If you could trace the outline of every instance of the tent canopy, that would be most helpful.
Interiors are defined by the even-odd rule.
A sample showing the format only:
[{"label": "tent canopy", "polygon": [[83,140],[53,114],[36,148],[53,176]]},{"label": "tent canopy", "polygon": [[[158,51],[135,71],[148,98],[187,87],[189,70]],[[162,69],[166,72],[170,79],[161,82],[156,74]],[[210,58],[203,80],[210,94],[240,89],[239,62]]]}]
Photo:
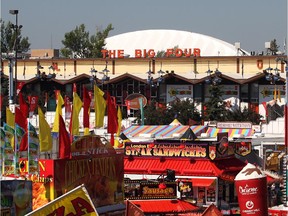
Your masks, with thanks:
[{"label": "tent canopy", "polygon": [[169,125],[182,125],[179,121],[178,119],[174,119]]}]

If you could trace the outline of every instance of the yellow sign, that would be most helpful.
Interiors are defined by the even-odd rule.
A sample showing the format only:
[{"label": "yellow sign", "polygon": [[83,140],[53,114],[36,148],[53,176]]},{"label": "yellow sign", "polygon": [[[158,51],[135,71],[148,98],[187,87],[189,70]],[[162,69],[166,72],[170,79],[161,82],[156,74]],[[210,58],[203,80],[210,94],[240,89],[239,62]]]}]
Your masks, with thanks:
[{"label": "yellow sign", "polygon": [[98,214],[84,185],[81,185],[63,195],[47,204],[25,215],[28,216],[38,215],[55,216],[81,215],[83,216],[87,215],[92,216],[98,216]]}]

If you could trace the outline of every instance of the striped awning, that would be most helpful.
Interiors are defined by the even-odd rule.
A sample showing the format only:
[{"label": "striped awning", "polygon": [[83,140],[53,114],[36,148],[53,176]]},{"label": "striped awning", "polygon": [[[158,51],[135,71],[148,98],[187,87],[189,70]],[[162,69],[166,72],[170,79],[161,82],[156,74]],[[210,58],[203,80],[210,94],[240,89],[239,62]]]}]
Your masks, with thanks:
[{"label": "striped awning", "polygon": [[[154,138],[170,138],[174,137],[178,135],[183,135],[189,127],[188,125],[136,125],[132,125],[124,130],[123,133],[129,138],[142,136],[143,134],[148,135],[149,135]],[[190,127],[196,136],[198,136],[202,133],[206,131],[207,127],[208,126],[199,125],[195,125]]]},{"label": "striped awning", "polygon": [[232,128],[227,129],[221,128],[209,127],[206,132],[211,137],[217,137],[217,134],[220,133],[228,132],[228,137],[231,138],[236,137],[238,135],[243,135],[243,137],[249,137],[253,135],[254,134],[254,130],[252,129],[234,129],[236,128],[230,129]]}]

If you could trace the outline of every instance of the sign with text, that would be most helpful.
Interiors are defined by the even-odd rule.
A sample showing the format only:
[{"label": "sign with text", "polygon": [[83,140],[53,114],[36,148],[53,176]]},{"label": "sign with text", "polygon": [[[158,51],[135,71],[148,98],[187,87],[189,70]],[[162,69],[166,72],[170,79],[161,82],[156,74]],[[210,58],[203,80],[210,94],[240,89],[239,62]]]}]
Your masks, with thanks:
[{"label": "sign with text", "polygon": [[58,170],[54,177],[54,185],[55,197],[58,197],[73,189],[79,185],[84,184],[90,196],[93,203],[96,207],[111,205],[124,202],[123,197],[124,197],[123,190],[124,170],[123,155],[115,153],[116,154],[100,154],[86,158],[81,159],[79,158],[75,159],[55,160],[54,170]]},{"label": "sign with text", "polygon": [[[128,199],[171,199],[176,198],[176,182],[161,182],[161,183],[155,180],[143,180],[128,180],[124,182],[124,186],[125,198]],[[162,187],[159,187],[160,184],[162,184]]]},{"label": "sign with text", "polygon": [[166,96],[167,94],[167,100],[166,98],[167,103],[168,103],[175,100],[175,99],[188,98],[193,98],[193,86],[191,85],[167,85]]},{"label": "sign with text", "polygon": [[91,157],[91,155],[102,155],[115,154],[115,150],[109,143],[105,137],[103,137],[95,135],[88,135],[86,136],[81,136],[76,139],[72,144],[71,147],[71,152],[72,158],[84,158]]},{"label": "sign with text", "polygon": [[125,143],[125,150],[124,152],[126,156],[153,156],[164,157],[185,157],[202,158],[206,158],[208,154],[207,153],[207,144],[202,144],[174,143]]},{"label": "sign with text", "polygon": [[[175,48],[177,49],[171,48],[169,48],[165,50],[165,57],[183,57],[200,56],[201,50],[198,48]],[[118,49],[120,50],[101,50],[102,56],[102,58],[106,59],[107,58],[113,59],[116,58],[125,58],[125,51],[122,49]],[[156,51],[153,49],[135,49],[135,50],[134,54],[135,58],[152,58],[156,56],[158,51]]]},{"label": "sign with text", "polygon": [[248,129],[252,128],[252,123],[250,122],[217,122],[217,128],[231,128],[244,129]]},{"label": "sign with text", "polygon": [[128,95],[125,100],[126,103],[129,103],[130,109],[138,110],[141,109],[141,105],[139,101],[140,100],[142,100],[142,107],[145,107],[147,104],[147,98],[143,95],[138,93],[135,93]]}]

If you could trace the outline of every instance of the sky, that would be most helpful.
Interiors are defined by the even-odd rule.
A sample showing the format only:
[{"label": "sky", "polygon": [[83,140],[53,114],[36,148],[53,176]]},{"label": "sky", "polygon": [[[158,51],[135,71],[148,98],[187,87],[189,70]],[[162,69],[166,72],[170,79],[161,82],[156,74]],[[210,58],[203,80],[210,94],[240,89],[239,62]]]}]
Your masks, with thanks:
[{"label": "sky", "polygon": [[114,27],[109,36],[140,30],[159,29],[179,30],[192,32],[210,36],[225,41],[234,45],[236,42],[240,42],[240,48],[248,52],[253,51],[260,52],[265,50],[265,43],[275,39],[280,47],[280,50],[284,50],[284,46],[287,35],[287,0],[203,0],[199,1],[193,0],[147,0],[143,1],[127,0],[107,0],[103,1],[93,0],[1,0],[1,19],[6,22],[10,21],[15,24],[17,16],[9,14],[9,10],[19,10],[18,19],[18,25],[24,25],[21,31],[23,36],[28,37],[31,45],[30,49],[59,49],[63,48],[62,41],[64,38],[65,33],[72,31],[83,23],[90,35],[95,34],[96,29],[104,30],[110,23]]}]

